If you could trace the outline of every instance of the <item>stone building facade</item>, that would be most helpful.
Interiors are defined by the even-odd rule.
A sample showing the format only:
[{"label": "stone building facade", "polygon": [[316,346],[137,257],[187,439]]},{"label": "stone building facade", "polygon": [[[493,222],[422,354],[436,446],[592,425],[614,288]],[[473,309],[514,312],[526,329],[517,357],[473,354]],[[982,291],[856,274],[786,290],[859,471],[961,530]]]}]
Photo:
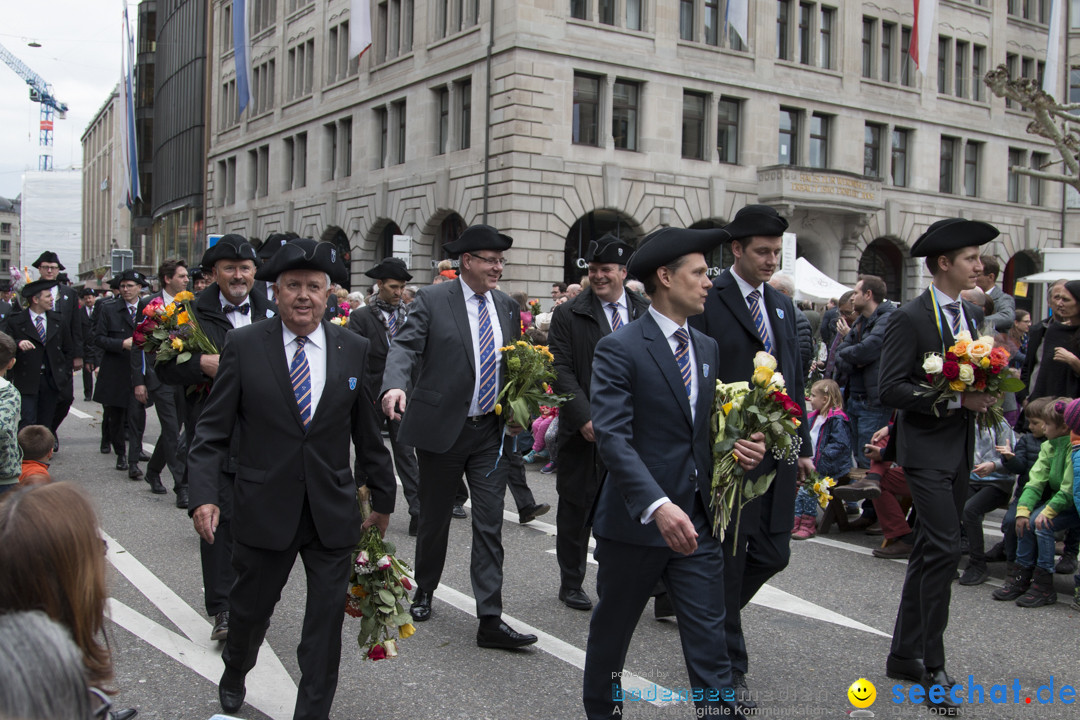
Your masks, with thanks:
[{"label": "stone building facade", "polygon": [[10,268],[14,267],[18,268],[20,253],[20,198],[10,199],[0,197],[0,288],[10,285]]},{"label": "stone building facade", "polygon": [[[111,265],[111,249],[125,249],[131,246],[131,212],[126,208],[123,181],[125,169],[120,144],[122,140],[122,109],[117,86],[112,92],[88,125],[81,138],[83,153],[82,176],[82,213],[81,256],[77,272],[78,279],[97,287],[97,281],[107,274]],[[74,281],[77,277],[70,266],[72,258],[60,258],[69,263],[68,273]]]},{"label": "stone building facade", "polygon": [[848,286],[860,271],[884,275],[895,298],[910,298],[927,282],[923,268],[906,256],[913,240],[934,220],[956,215],[993,222],[1003,233],[991,248],[1014,278],[1039,268],[1039,248],[1060,246],[1073,216],[1065,210],[1060,186],[1011,174],[1010,165],[1041,166],[1053,159],[1052,147],[1025,132],[1030,117],[989,94],[980,77],[1000,62],[1031,78],[1043,70],[1048,31],[1041,4],[942,0],[926,72],[918,72],[906,51],[912,25],[911,3],[753,2],[746,42],[723,25],[725,1],[575,0],[372,0],[373,46],[358,61],[348,58],[349,1],[257,0],[249,4],[252,23],[252,104],[237,116],[230,0],[214,0],[211,15],[209,156],[207,166],[206,232],[237,232],[258,238],[283,229],[317,237],[330,225],[344,229],[356,281],[377,257],[405,251],[418,279],[426,282],[443,246],[469,224],[486,221],[515,237],[504,285],[545,296],[553,281],[574,280],[583,272],[577,260],[591,238],[609,230],[635,241],[657,227],[725,224],[746,203],[769,203],[786,216],[798,238],[798,253]]}]

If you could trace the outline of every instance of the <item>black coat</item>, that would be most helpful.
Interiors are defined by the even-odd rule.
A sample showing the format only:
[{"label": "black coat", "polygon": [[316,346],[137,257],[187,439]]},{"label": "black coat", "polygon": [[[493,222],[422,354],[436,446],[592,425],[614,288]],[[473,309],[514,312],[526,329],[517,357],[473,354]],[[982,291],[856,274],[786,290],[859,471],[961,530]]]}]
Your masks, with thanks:
[{"label": "black coat", "polygon": [[799,342],[799,351],[800,357],[804,371],[807,370],[814,357],[814,336],[811,324],[809,320],[803,311],[797,307],[793,307],[796,319],[796,325]]},{"label": "black coat", "polygon": [[17,348],[16,363],[8,377],[22,395],[37,395],[43,368],[47,368],[57,388],[63,387],[64,379],[70,380],[70,364],[74,349],[70,334],[60,315],[54,311],[46,311],[46,340],[43,345],[28,309],[12,314],[4,320],[3,330],[14,339],[16,345],[23,340],[30,340],[36,347],[28,352]]},{"label": "black coat", "polygon": [[380,311],[374,306],[365,306],[353,310],[349,316],[348,329],[367,339],[370,345],[364,379],[364,383],[372,399],[377,398],[380,392],[389,346],[388,334]]},{"label": "black coat", "polygon": [[94,306],[87,313],[86,308],[80,307],[77,314],[82,333],[83,341],[81,357],[83,358],[85,363],[95,366],[99,363],[103,352],[96,344],[94,340],[93,328],[94,316],[96,310],[105,299],[96,302]]},{"label": "black coat", "polygon": [[848,377],[847,392],[865,392],[871,405],[880,406],[879,377],[882,345],[889,317],[898,308],[890,301],[884,300],[869,318],[860,317],[842,341],[837,350],[837,366]]},{"label": "black coat", "polygon": [[123,347],[123,342],[132,336],[135,326],[131,319],[126,302],[120,296],[98,304],[93,332],[96,344],[103,352],[99,365],[98,380],[95,386],[93,400],[105,406],[127,408],[133,395],[131,364],[132,351]]},{"label": "black coat", "polygon": [[[74,344],[75,353],[72,358],[76,357],[80,358],[84,343],[83,326],[77,315],[81,309],[77,294],[74,289],[68,286],[60,285],[54,303],[53,310],[61,315]],[[68,383],[72,382],[69,376]]]}]

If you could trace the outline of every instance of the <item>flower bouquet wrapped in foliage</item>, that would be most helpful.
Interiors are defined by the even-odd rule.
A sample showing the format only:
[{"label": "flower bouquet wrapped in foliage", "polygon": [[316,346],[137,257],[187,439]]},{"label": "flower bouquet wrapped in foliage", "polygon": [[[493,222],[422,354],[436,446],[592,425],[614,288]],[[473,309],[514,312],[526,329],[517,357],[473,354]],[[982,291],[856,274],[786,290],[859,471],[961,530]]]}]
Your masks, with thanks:
[{"label": "flower bouquet wrapped in foliage", "polygon": [[395,546],[381,536],[377,528],[372,526],[365,531],[353,554],[345,612],[352,617],[361,618],[361,627],[356,641],[372,661],[397,656],[397,640],[410,637],[415,631],[407,606],[409,601],[408,592],[413,587],[408,566],[395,557]]},{"label": "flower bouquet wrapped in foliage", "polygon": [[538,299],[534,299],[529,302],[529,312],[531,312],[534,318],[542,312],[540,301]]},{"label": "flower bouquet wrapped in foliage", "polygon": [[532,418],[539,416],[541,406],[558,407],[570,400],[572,396],[549,393],[550,383],[554,381],[556,374],[553,365],[553,357],[546,346],[535,346],[524,340],[518,340],[514,344],[500,348],[507,361],[507,377],[503,387],[496,399],[495,412],[500,415],[508,408],[510,412],[509,419],[527,429],[531,426]]},{"label": "flower bouquet wrapped in foliage", "polygon": [[822,477],[816,471],[807,475],[803,487],[818,503],[822,509],[825,509],[833,498],[830,490],[837,485],[836,480],[829,476]]},{"label": "flower bouquet wrapped in foliage", "polygon": [[143,310],[144,319],[138,324],[133,333],[133,343],[146,353],[154,356],[156,365],[175,359],[179,365],[191,359],[193,352],[208,354],[219,354],[219,350],[200,328],[190,307],[195,295],[188,291],[181,291],[168,306],[159,298],[152,299]]},{"label": "flower bouquet wrapped in foliage", "polygon": [[[987,412],[978,414],[977,421],[981,428],[992,428],[1001,422],[1004,414],[1001,401],[1005,393],[1021,391],[1025,384],[1008,369],[1010,354],[1004,347],[995,347],[994,339],[987,335],[974,340],[966,330],[957,334],[954,344],[943,354],[929,353],[925,356],[922,368],[926,375],[921,396],[932,396],[937,399],[955,400],[964,392],[981,392],[995,396],[998,400]],[[934,415],[940,415],[940,406],[935,402]]]},{"label": "flower bouquet wrapped in foliage", "polygon": [[755,369],[751,381],[726,384],[718,381],[711,418],[713,441],[713,466],[711,507],[713,511],[713,534],[723,540],[731,518],[735,517],[735,533],[738,533],[741,511],[744,506],[767,491],[775,478],[776,470],[762,474],[754,481],[747,480],[734,451],[735,442],[759,432],[764,435],[766,445],[778,461],[793,462],[797,459],[801,443],[797,430],[802,412],[798,405],[786,394],[784,377],[776,371],[777,363],[772,355],[763,351],[757,353],[754,360]]}]

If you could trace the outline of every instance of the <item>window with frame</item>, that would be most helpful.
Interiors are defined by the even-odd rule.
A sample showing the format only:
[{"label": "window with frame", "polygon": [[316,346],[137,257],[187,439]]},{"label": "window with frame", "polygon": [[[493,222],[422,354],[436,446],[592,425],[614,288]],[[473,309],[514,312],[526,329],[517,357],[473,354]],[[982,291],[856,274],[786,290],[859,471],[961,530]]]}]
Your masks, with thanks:
[{"label": "window with frame", "polygon": [[223,130],[231,128],[239,124],[238,106],[238,102],[235,78],[222,83],[221,96],[221,100],[219,114],[219,129]]},{"label": "window with frame", "polygon": [[818,33],[818,66],[827,69],[834,69],[833,55],[834,29],[836,25],[837,9],[821,6]]},{"label": "window with frame", "polygon": [[459,99],[459,149],[467,149],[471,147],[471,137],[472,99],[472,84],[471,79],[459,81],[457,95]]},{"label": "window with frame", "polygon": [[[448,37],[478,24],[480,4],[478,0],[435,0],[436,14],[436,27],[438,37]],[[585,7],[585,14],[588,15],[588,7],[586,3],[582,2]],[[411,6],[413,0],[409,0]]]},{"label": "window with frame", "polygon": [[352,144],[352,117],[347,117],[324,124],[323,175],[324,182],[351,176]]},{"label": "window with frame", "polygon": [[819,168],[825,168],[829,166],[829,143],[830,117],[819,113],[813,113],[810,119],[810,128],[809,163],[810,167]]},{"label": "window with frame", "polygon": [[644,0],[624,0],[625,8],[625,25],[626,29],[640,31],[644,29]]},{"label": "window with frame", "polygon": [[704,93],[690,91],[684,91],[683,100],[682,129],[682,158],[701,160],[705,159],[705,132],[707,97]]},{"label": "window with frame", "polygon": [[796,109],[780,107],[778,164],[798,165],[798,146],[800,127],[799,128],[800,111]]},{"label": "window with frame", "polygon": [[223,53],[231,52],[234,48],[233,25],[232,13],[233,7],[231,2],[222,6],[221,13],[221,48]]},{"label": "window with frame", "polygon": [[252,97],[250,99],[251,110],[249,117],[257,116],[273,110],[274,104],[275,82],[275,59],[270,59],[255,66],[252,73],[251,92]]},{"label": "window with frame", "polygon": [[893,69],[893,55],[897,25],[895,23],[883,22],[881,26],[881,45],[880,78],[883,82],[894,82]]},{"label": "window with frame", "polygon": [[349,54],[350,34],[350,24],[347,20],[329,29],[327,36],[327,49],[326,80],[327,84],[333,84],[358,74],[359,56],[350,58]]},{"label": "window with frame", "polygon": [[[1070,104],[1080,103],[1080,66],[1071,66],[1069,73],[1069,85],[1068,96]],[[1071,114],[1080,114],[1080,110],[1072,110]]]},{"label": "window with frame", "polygon": [[885,126],[877,123],[866,122],[864,132],[864,156],[863,175],[871,177],[881,177],[882,171],[882,141],[886,131]]},{"label": "window with frame", "polygon": [[876,29],[876,20],[872,18],[864,17],[862,21],[862,39],[861,43],[862,53],[862,70],[861,75],[865,78],[874,78],[873,60],[874,54],[874,36]]},{"label": "window with frame", "polygon": [[267,197],[269,189],[269,145],[263,145],[258,148],[257,155],[257,177],[256,196],[260,198]]},{"label": "window with frame", "polygon": [[570,0],[570,13],[572,18],[584,20],[588,19],[588,4],[587,0]]},{"label": "window with frame", "polygon": [[400,164],[404,163],[406,159],[407,122],[406,107],[406,100],[401,100],[391,104],[396,122],[395,164]]},{"label": "window with frame", "polygon": [[957,40],[955,44],[954,54],[955,66],[953,89],[956,97],[967,98],[967,84],[970,44],[965,41]]},{"label": "window with frame", "polygon": [[914,61],[910,55],[910,47],[912,36],[912,30],[910,27],[902,26],[901,31],[900,56],[900,84],[907,87],[914,87],[915,81],[915,68]]},{"label": "window with frame", "polygon": [[248,150],[247,171],[247,179],[246,193],[248,201],[256,198],[258,190],[258,163],[259,153],[258,148]]},{"label": "window with frame", "polygon": [[615,149],[638,150],[638,130],[640,83],[627,80],[616,79],[613,85],[612,110],[612,133]]},{"label": "window with frame", "polygon": [[306,185],[307,153],[307,133],[304,132],[284,139],[283,185],[285,190],[304,188]]},{"label": "window with frame", "polygon": [[598,4],[598,19],[601,24],[615,25],[615,10],[616,0],[597,0]]},{"label": "window with frame", "polygon": [[798,29],[799,51],[799,63],[808,65],[812,63],[812,44],[811,40],[813,29],[812,25],[813,21],[813,4],[804,2],[799,4],[799,22]]},{"label": "window with frame", "polygon": [[[1019,66],[1019,55],[1012,53],[1007,53],[1005,64],[1010,78],[1015,80],[1018,76]],[[1006,98],[1005,104],[1006,108],[1013,108],[1015,103],[1010,99]]]},{"label": "window with frame", "polygon": [[722,98],[718,101],[717,110],[717,152],[719,161],[723,163],[738,164],[740,117],[742,101],[736,99]]},{"label": "window with frame", "polygon": [[437,90],[438,121],[437,126],[438,130],[437,143],[437,154],[441,155],[447,153],[449,144],[450,102],[450,91],[448,87],[442,87]]},{"label": "window with frame", "polygon": [[376,168],[382,168],[386,167],[389,161],[387,154],[388,149],[389,119],[388,109],[385,107],[381,107],[374,110],[376,117],[375,128],[377,133],[376,140],[377,153]]},{"label": "window with frame", "polygon": [[777,0],[777,57],[782,60],[792,60],[791,44],[792,45],[790,34],[792,25],[792,16],[793,9],[791,0]]},{"label": "window with frame", "polygon": [[982,102],[987,99],[987,93],[983,78],[983,76],[986,71],[986,47],[979,45],[973,45],[972,50],[971,79],[971,100]]},{"label": "window with frame", "polygon": [[9,235],[12,234],[12,230],[13,226],[12,223],[8,223],[0,223],[0,234],[5,234]]},{"label": "window with frame", "polygon": [[[1044,182],[1042,178],[1031,176],[1029,179],[1029,190],[1028,201],[1031,205],[1038,206],[1042,206],[1044,199]],[[1030,169],[1037,171],[1043,171],[1050,161],[1048,154],[1042,153],[1032,152],[1030,159]]]},{"label": "window with frame", "polygon": [[575,73],[573,95],[573,144],[600,146],[599,130],[600,110],[600,84],[601,80],[599,76]]},{"label": "window with frame", "polygon": [[[732,0],[679,0],[679,40],[704,43],[715,47],[727,47],[734,50],[745,51],[746,46],[733,25],[726,24],[727,7]],[[702,24],[698,26],[699,16]]]},{"label": "window with frame", "polygon": [[313,4],[315,0],[288,0],[288,13],[291,14],[297,11]]},{"label": "window with frame", "polygon": [[939,176],[939,193],[952,194],[956,192],[956,164],[959,142],[957,138],[942,136],[940,147]]},{"label": "window with frame", "polygon": [[964,187],[964,194],[970,197],[974,197],[978,196],[979,190],[979,162],[981,150],[981,143],[969,141],[965,143],[964,152],[964,173],[963,177]]},{"label": "window with frame", "polygon": [[251,33],[253,36],[269,28],[273,27],[276,23],[276,10],[277,0],[253,0],[249,8],[250,13]]},{"label": "window with frame", "polygon": [[408,53],[412,51],[414,14],[414,0],[383,0],[376,7],[376,32],[373,38],[376,52],[377,63],[382,63]]},{"label": "window with frame", "polygon": [[313,37],[289,49],[287,56],[288,69],[287,90],[287,99],[291,101],[308,96],[313,92],[315,49]]},{"label": "window with frame", "polygon": [[693,42],[695,33],[695,0],[680,0],[679,7],[679,25],[680,39]]},{"label": "window with frame", "polygon": [[952,44],[952,38],[939,35],[938,46],[937,87],[939,94],[948,94],[949,90],[949,80],[950,52]]},{"label": "window with frame", "polygon": [[1016,203],[1021,202],[1020,192],[1021,184],[1021,176],[1014,171],[1014,168],[1023,166],[1025,159],[1025,150],[1014,148],[1008,148],[1007,202]]},{"label": "window with frame", "polygon": [[911,136],[911,130],[895,128],[892,133],[891,152],[891,176],[893,185],[899,187],[907,187],[909,183],[909,147]]}]

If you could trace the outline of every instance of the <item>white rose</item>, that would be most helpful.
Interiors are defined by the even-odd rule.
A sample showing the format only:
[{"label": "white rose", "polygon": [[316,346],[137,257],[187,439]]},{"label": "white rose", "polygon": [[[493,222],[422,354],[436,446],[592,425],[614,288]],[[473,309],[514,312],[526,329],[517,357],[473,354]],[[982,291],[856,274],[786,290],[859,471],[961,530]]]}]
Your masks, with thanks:
[{"label": "white rose", "polygon": [[753,363],[755,368],[763,366],[767,367],[771,370],[776,370],[777,366],[777,361],[772,355],[764,351],[758,351],[755,356]]},{"label": "white rose", "polygon": [[957,342],[966,342],[971,343],[972,339],[971,333],[965,330],[960,332],[955,336],[954,340]]},{"label": "white rose", "polygon": [[935,375],[941,373],[944,361],[942,356],[937,354],[928,354],[925,359],[922,367],[924,372],[928,374]]},{"label": "white rose", "polygon": [[779,372],[775,372],[771,379],[771,385],[777,388],[782,389],[786,388],[784,376]]},{"label": "white rose", "polygon": [[972,384],[974,381],[974,368],[970,365],[965,363],[960,365],[958,379],[966,384]]}]

